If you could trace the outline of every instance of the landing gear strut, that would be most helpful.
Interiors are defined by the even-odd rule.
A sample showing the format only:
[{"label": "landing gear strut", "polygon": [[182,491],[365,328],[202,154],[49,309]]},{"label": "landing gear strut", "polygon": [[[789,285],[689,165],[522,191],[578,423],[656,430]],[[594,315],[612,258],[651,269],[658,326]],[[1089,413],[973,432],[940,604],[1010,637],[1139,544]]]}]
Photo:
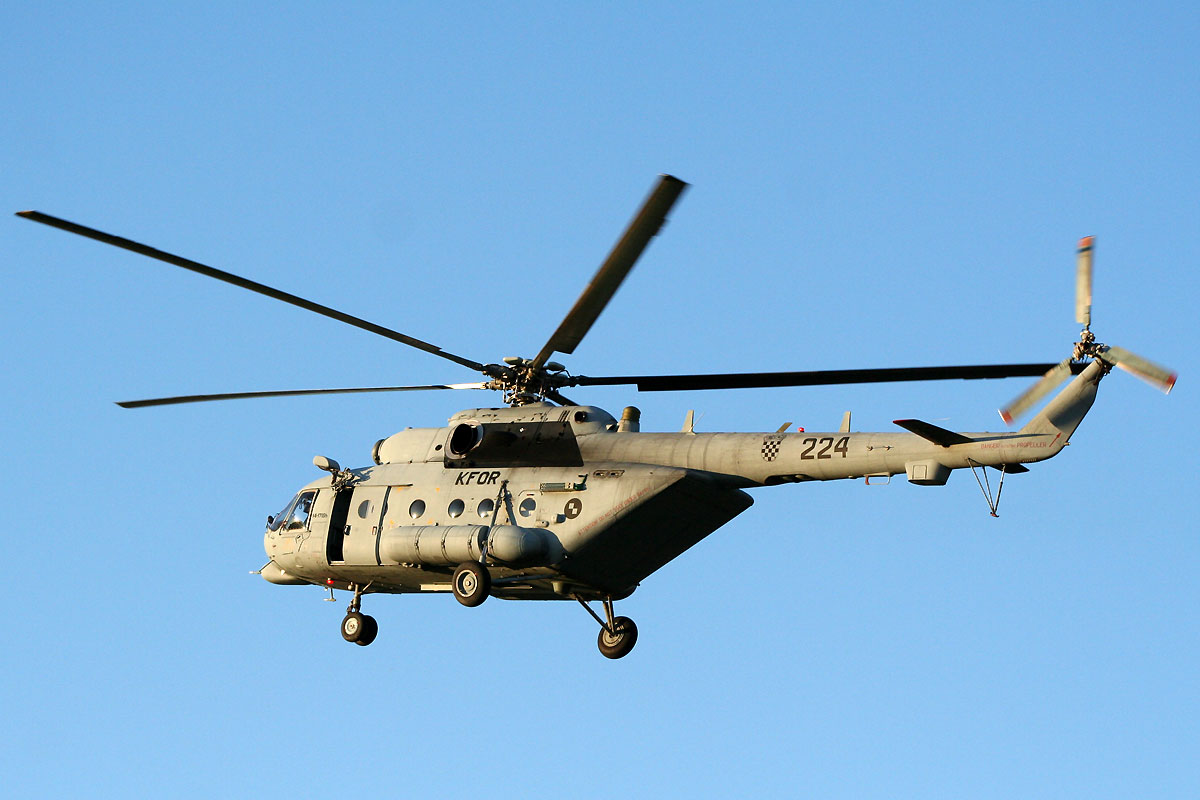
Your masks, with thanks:
[{"label": "landing gear strut", "polygon": [[362,594],[364,587],[352,583],[354,594],[341,625],[342,636],[347,641],[363,646],[371,644],[376,638],[378,631],[378,625],[376,619],[360,612]]},{"label": "landing gear strut", "polygon": [[[464,562],[457,567],[452,577],[452,592],[459,603],[467,607],[476,607],[482,604],[489,596],[492,584],[491,576],[486,566],[488,539],[482,536],[479,542],[482,555],[479,561]],[[501,481],[498,494],[494,502],[490,528],[494,527],[501,507],[504,503],[508,480]],[[509,507],[511,515],[511,497]]]},{"label": "landing gear strut", "polygon": [[602,618],[594,612],[585,599],[578,595],[573,596],[601,626],[597,642],[601,654],[610,659],[620,659],[631,651],[636,643],[638,634],[637,627],[630,618],[622,616],[614,616],[613,602],[611,596],[604,596],[603,601],[606,619]]}]

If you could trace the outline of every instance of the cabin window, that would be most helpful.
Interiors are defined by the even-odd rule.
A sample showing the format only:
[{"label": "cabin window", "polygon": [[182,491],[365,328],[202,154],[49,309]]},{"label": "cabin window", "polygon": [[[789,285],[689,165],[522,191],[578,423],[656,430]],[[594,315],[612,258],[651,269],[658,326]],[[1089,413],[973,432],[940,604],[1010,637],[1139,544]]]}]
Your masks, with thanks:
[{"label": "cabin window", "polygon": [[495,508],[495,504],[493,500],[489,499],[485,499],[478,504],[477,513],[479,517],[487,519],[492,516]]},{"label": "cabin window", "polygon": [[532,515],[536,508],[536,501],[531,497],[527,497],[519,504],[519,513],[524,517],[528,517]]},{"label": "cabin window", "polygon": [[418,499],[413,501],[410,505],[408,512],[411,519],[418,519],[424,515],[427,506],[423,500]]},{"label": "cabin window", "polygon": [[462,515],[465,509],[465,505],[464,501],[460,499],[456,499],[449,504],[447,512],[451,518],[456,518]]}]

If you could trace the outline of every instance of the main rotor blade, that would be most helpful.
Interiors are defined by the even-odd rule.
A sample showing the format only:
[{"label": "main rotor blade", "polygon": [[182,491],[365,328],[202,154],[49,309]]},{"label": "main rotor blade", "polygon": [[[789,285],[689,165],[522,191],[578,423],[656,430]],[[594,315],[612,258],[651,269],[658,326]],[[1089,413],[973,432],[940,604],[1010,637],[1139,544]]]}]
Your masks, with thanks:
[{"label": "main rotor blade", "polygon": [[1073,361],[1069,358],[1052,367],[1036,382],[999,412],[1002,418],[1006,424],[1011,424],[1013,420],[1021,416],[1061,383],[1071,374]]},{"label": "main rotor blade", "polygon": [[1081,239],[1078,246],[1077,257],[1076,314],[1077,322],[1090,328],[1091,315],[1094,237],[1089,236]]},{"label": "main rotor blade", "polygon": [[116,236],[36,211],[21,211],[18,216],[137,253],[161,261],[291,304],[444,358],[477,371],[483,371],[483,364],[449,353],[434,345],[300,297],[230,273],[121,237]]},{"label": "main rotor blade", "polygon": [[1099,355],[1101,359],[1122,369],[1142,379],[1166,393],[1170,392],[1176,382],[1177,376],[1173,371],[1154,363],[1120,347],[1110,346]]},{"label": "main rotor blade", "polygon": [[534,369],[542,367],[554,352],[572,353],[608,303],[651,240],[665,222],[667,214],[688,184],[670,175],[661,175],[658,183],[624,233],[558,328],[532,362]]},{"label": "main rotor blade", "polygon": [[[1044,363],[1025,364],[975,365],[930,367],[743,373],[598,377],[576,376],[570,385],[617,385],[636,384],[638,391],[669,391],[831,385],[862,383],[941,380],[958,379],[987,379],[1038,376],[1055,365]],[[1074,371],[1081,369],[1072,365]]]},{"label": "main rotor blade", "polygon": [[266,391],[195,395],[117,402],[121,408],[134,408],[204,402],[223,400],[312,395],[436,390],[482,389],[488,388],[487,383],[465,383],[461,384],[387,387]]}]

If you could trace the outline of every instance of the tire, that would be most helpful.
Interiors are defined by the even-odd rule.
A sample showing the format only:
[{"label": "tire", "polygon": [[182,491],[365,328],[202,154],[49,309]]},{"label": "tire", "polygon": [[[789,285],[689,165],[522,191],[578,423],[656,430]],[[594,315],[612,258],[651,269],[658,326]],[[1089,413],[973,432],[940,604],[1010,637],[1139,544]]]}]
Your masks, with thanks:
[{"label": "tire", "polygon": [[350,612],[344,618],[341,625],[341,630],[343,638],[349,642],[357,642],[361,637],[365,631],[367,617],[358,612]]},{"label": "tire", "polygon": [[456,599],[463,605],[469,607],[475,607],[481,605],[488,597],[491,586],[491,579],[487,569],[477,562],[465,562],[456,569],[452,581],[452,589]]},{"label": "tire", "polygon": [[362,626],[355,643],[361,646],[366,646],[372,643],[375,639],[378,633],[378,624],[374,617],[367,615],[362,615]]},{"label": "tire", "polygon": [[631,651],[636,643],[638,634],[637,627],[630,618],[621,616],[614,619],[615,635],[610,633],[606,628],[602,628],[598,637],[598,647],[602,655],[610,659],[618,659],[623,657]]}]

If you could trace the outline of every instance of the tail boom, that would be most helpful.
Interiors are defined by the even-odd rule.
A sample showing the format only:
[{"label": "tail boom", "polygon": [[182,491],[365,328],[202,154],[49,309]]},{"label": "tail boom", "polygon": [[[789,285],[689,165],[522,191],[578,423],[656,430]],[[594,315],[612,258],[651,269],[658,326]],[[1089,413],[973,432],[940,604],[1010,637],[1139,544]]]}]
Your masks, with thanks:
[{"label": "tail boom", "polygon": [[596,434],[579,438],[580,447],[588,461],[655,464],[701,471],[724,478],[739,487],[817,480],[835,480],[907,473],[911,482],[935,485],[944,484],[950,470],[978,466],[1009,467],[1046,460],[1061,451],[1093,403],[1104,366],[1093,361],[1019,432],[954,433],[916,420],[901,420],[910,433],[830,433],[712,434],[680,433]]}]

